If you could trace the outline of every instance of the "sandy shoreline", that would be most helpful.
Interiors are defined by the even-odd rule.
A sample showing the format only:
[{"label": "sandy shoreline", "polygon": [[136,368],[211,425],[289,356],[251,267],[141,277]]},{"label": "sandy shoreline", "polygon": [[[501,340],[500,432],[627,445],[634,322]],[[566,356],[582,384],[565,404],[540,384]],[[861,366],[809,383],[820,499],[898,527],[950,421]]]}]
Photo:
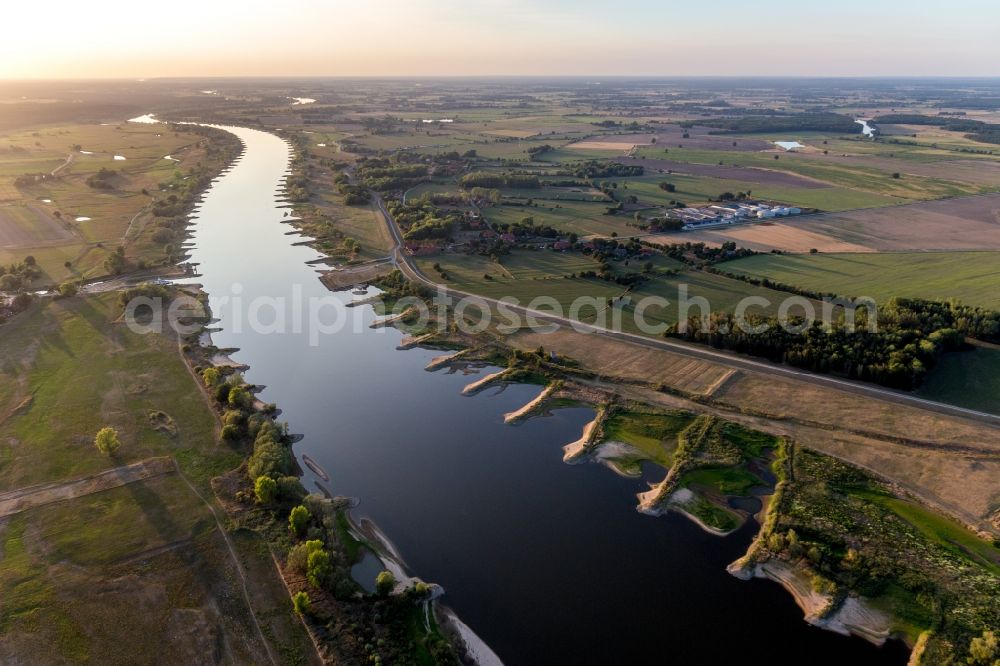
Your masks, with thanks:
[{"label": "sandy shoreline", "polygon": [[554,382],[544,387],[542,391],[533,399],[515,411],[509,412],[504,415],[504,420],[505,424],[513,424],[530,416],[544,404],[552,395],[558,387],[558,383]]}]

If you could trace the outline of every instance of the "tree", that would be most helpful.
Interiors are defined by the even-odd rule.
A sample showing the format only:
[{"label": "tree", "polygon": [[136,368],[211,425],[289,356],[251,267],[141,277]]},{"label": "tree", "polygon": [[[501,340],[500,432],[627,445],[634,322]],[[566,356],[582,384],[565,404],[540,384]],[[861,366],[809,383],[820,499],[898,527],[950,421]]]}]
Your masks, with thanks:
[{"label": "tree", "polygon": [[967,660],[968,664],[976,666],[995,666],[997,657],[1000,656],[1000,644],[996,635],[993,631],[987,630],[979,637],[976,637],[971,640],[969,648],[969,656]]},{"label": "tree", "polygon": [[254,486],[255,494],[258,503],[265,504],[271,503],[276,499],[278,490],[277,482],[272,478],[268,476],[261,476],[256,479]]},{"label": "tree", "polygon": [[97,434],[95,438],[95,446],[100,452],[106,455],[110,455],[120,448],[121,442],[117,430],[111,427],[103,427]]},{"label": "tree", "polygon": [[252,396],[246,389],[240,386],[234,386],[229,391],[227,398],[228,404],[233,407],[241,409],[249,408],[252,403]]},{"label": "tree", "polygon": [[59,285],[58,289],[61,297],[70,297],[75,296],[78,292],[78,286],[76,282],[71,281],[67,281]]},{"label": "tree", "polygon": [[203,380],[206,387],[212,387],[217,385],[221,377],[221,375],[218,369],[214,367],[209,367],[204,370],[202,374]]},{"label": "tree", "polygon": [[290,528],[295,535],[300,536],[303,534],[311,518],[311,514],[305,506],[299,505],[292,509],[289,516],[289,522]]},{"label": "tree", "polygon": [[297,544],[290,549],[286,562],[287,567],[293,571],[300,574],[305,574],[307,570],[309,557],[312,553],[323,549],[324,545],[322,541],[313,539]]},{"label": "tree", "polygon": [[294,611],[300,615],[304,615],[309,609],[311,602],[308,593],[301,591],[293,595],[292,599]]},{"label": "tree", "polygon": [[384,570],[376,576],[375,585],[376,593],[380,596],[384,597],[389,595],[392,591],[395,585],[395,580],[393,575],[389,570]]},{"label": "tree", "polygon": [[318,588],[324,587],[330,576],[333,570],[330,560],[330,555],[326,550],[319,549],[308,553],[307,562],[306,577],[310,584]]}]

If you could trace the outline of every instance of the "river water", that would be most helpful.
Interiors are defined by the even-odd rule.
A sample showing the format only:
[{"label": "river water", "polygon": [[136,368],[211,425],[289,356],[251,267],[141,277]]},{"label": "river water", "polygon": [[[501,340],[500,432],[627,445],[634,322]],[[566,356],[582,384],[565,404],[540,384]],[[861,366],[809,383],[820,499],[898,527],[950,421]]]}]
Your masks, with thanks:
[{"label": "river water", "polygon": [[[294,447],[328,471],[330,492],[361,498],[354,517],[371,517],[396,545],[412,573],[446,588],[445,602],[509,664],[795,663],[828,664],[903,664],[907,655],[898,643],[880,650],[864,642],[808,627],[791,597],[775,584],[758,580],[743,583],[725,573],[725,566],[744,552],[757,526],[750,524],[727,539],[710,536],[679,515],[652,518],[635,512],[635,492],[645,489],[640,480],[620,478],[600,465],[564,465],[560,446],[577,439],[593,411],[581,408],[563,409],[517,426],[504,426],[502,416],[536,396],[538,387],[514,386],[465,398],[459,391],[476,376],[423,370],[437,352],[425,350],[396,351],[401,335],[395,328],[368,329],[375,316],[369,305],[340,311],[346,328],[311,343],[308,326],[297,332],[287,319],[285,333],[256,332],[238,312],[260,297],[286,300],[286,318],[291,319],[295,297],[352,300],[350,293],[330,295],[307,263],[320,255],[295,243],[279,193],[290,155],[288,146],[275,136],[251,129],[229,128],[247,147],[237,164],[210,188],[195,215],[192,253],[222,330],[212,336],[219,347],[240,347],[233,359],[249,365],[247,380],[267,387],[261,397],[280,406],[293,432],[305,435]],[[274,321],[271,306],[257,312],[264,324]],[[308,471],[303,483],[312,488],[321,480]]]}]

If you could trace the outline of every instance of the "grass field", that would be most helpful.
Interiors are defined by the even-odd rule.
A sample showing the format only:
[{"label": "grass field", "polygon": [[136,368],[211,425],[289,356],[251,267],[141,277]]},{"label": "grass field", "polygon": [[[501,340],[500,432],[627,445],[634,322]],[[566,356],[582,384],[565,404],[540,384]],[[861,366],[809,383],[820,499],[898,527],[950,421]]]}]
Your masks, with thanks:
[{"label": "grass field", "polygon": [[[638,195],[640,202],[667,205],[672,199],[689,204],[706,202],[710,199],[717,199],[723,192],[751,192],[754,198],[772,200],[805,208],[815,208],[826,211],[838,211],[898,204],[901,199],[844,187],[800,188],[792,186],[771,185],[703,176],[684,175],[674,173],[627,180],[628,193]],[[669,182],[676,187],[676,192],[666,192],[658,187],[660,182]]]},{"label": "grass field", "polygon": [[642,314],[648,324],[655,325],[674,324],[687,313],[687,316],[699,316],[701,311],[693,302],[688,310],[683,304],[697,298],[706,298],[712,312],[732,312],[743,299],[750,297],[763,297],[770,303],[764,307],[754,306],[747,309],[747,313],[775,315],[781,302],[788,297],[786,293],[760,287],[720,275],[691,270],[686,270],[677,275],[654,274],[630,293],[631,303],[624,308],[623,327],[630,332],[645,333],[636,325],[636,305],[649,296],[668,299],[669,304],[665,306],[650,305]]},{"label": "grass field", "polygon": [[995,348],[979,347],[975,351],[945,354],[916,393],[922,397],[983,411],[1000,414],[1000,350]]},{"label": "grass field", "polygon": [[[563,277],[576,272],[599,269],[597,262],[578,254],[567,254],[545,250],[534,251],[524,250],[502,257],[499,264],[479,255],[447,254],[419,259],[418,264],[426,275],[442,283],[460,290],[493,298],[515,297],[524,305],[536,297],[554,298],[566,312],[574,300],[581,297],[595,298],[602,303],[606,299],[620,294],[624,290],[621,286],[597,279],[573,278]],[[444,280],[432,267],[436,264],[449,276]],[[594,308],[585,308],[581,314],[588,315],[594,312]],[[491,279],[485,279],[484,275],[490,275]]]},{"label": "grass field", "polygon": [[943,300],[956,299],[967,304],[1000,310],[1000,252],[927,252],[921,253],[879,253],[792,255],[758,255],[722,264],[719,268],[730,273],[770,279],[774,282],[817,291],[831,292],[850,297],[867,296],[883,301],[895,296]]},{"label": "grass field", "polygon": [[[219,640],[232,663],[258,663],[266,658],[265,648],[254,627],[232,556],[203,497],[213,499],[209,479],[240,464],[243,455],[219,443],[216,419],[181,358],[174,335],[134,335],[117,318],[116,294],[41,302],[3,327],[0,347],[0,493],[39,483],[60,483],[152,457],[170,456],[202,496],[195,494],[182,477],[168,469],[157,476],[59,502],[44,504],[0,519],[0,662],[29,653],[44,663],[125,662],[154,664],[160,658],[177,663],[194,663]],[[305,639],[289,612],[272,613],[264,621],[279,650],[302,653]],[[119,430],[123,447],[109,458],[93,446],[94,434],[107,424]],[[163,411],[169,428],[158,427],[149,415]],[[289,605],[283,595],[263,606]],[[241,557],[256,557],[240,549]]]},{"label": "grass field", "polygon": [[624,469],[636,471],[640,460],[649,460],[668,470],[673,462],[673,454],[678,444],[677,435],[687,427],[695,417],[692,413],[681,411],[664,413],[656,412],[624,411],[615,413],[604,423],[604,441],[613,441],[626,443],[642,454],[634,459],[616,459],[616,463]]}]

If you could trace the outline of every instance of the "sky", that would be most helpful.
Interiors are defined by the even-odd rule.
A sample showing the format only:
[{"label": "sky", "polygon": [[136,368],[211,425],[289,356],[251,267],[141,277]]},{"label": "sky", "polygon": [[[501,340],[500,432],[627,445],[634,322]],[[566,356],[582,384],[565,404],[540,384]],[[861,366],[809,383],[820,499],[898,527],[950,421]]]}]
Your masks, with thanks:
[{"label": "sky", "polygon": [[360,0],[169,0],[163,3],[116,0],[16,0],[0,8],[0,78],[146,78],[170,76],[364,76],[569,75],[696,76],[712,75],[875,76],[1000,76],[1000,1],[966,0],[946,6],[929,0],[683,0]]}]

